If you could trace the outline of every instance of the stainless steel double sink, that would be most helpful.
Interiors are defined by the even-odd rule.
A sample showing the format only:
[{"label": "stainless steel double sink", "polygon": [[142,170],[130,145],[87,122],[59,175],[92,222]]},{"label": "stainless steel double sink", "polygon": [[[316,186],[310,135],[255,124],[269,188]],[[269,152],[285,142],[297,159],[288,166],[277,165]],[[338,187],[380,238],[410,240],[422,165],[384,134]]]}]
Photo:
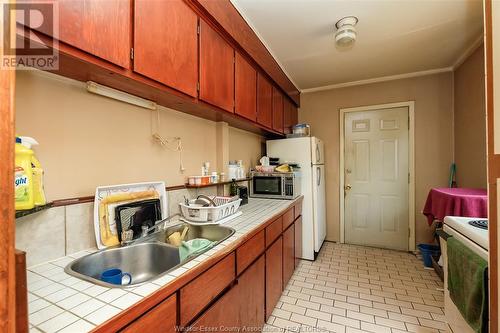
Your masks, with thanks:
[{"label": "stainless steel double sink", "polygon": [[[66,266],[65,270],[68,274],[98,285],[115,288],[120,288],[139,285],[157,278],[202,254],[203,252],[189,257],[181,262],[178,247],[171,245],[166,241],[169,236],[175,232],[182,232],[186,226],[189,228],[184,241],[199,238],[204,238],[214,242],[213,247],[233,235],[235,230],[228,227],[217,225],[196,226],[185,223],[180,223],[161,231],[157,231],[136,241],[130,245],[113,247],[93,253],[75,260]],[[102,272],[111,268],[117,268],[132,275],[132,281],[130,285],[117,285],[104,282],[100,278]]]}]

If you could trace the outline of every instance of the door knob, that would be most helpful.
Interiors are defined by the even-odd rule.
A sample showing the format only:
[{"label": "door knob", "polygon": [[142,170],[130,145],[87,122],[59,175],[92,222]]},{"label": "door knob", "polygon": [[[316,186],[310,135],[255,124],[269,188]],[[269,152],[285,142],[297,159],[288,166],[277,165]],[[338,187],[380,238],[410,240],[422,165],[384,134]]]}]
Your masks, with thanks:
[{"label": "door knob", "polygon": [[349,184],[348,183],[345,187],[345,190],[348,191],[352,189],[352,186]]}]

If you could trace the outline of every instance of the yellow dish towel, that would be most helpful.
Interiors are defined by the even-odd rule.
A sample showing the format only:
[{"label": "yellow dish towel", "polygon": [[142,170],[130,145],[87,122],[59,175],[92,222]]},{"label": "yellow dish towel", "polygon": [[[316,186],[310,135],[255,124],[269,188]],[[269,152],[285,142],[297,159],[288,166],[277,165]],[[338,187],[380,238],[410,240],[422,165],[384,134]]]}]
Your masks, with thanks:
[{"label": "yellow dish towel", "polygon": [[99,206],[99,218],[100,236],[102,244],[106,246],[115,246],[119,244],[118,236],[115,234],[113,234],[110,228],[109,214],[107,209],[108,204],[121,202],[123,201],[128,202],[132,202],[142,200],[159,198],[159,193],[155,190],[150,190],[146,191],[134,192],[122,193],[114,194],[107,197],[100,201]]}]

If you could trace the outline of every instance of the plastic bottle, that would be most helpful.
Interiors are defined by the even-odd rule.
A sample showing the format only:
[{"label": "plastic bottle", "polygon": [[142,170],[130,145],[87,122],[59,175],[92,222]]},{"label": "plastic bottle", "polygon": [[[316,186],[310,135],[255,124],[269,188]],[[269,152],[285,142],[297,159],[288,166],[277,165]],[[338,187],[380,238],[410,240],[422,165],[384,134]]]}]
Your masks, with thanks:
[{"label": "plastic bottle", "polygon": [[35,139],[28,137],[16,137],[15,152],[15,210],[27,210],[39,205],[46,205],[46,200],[43,187],[43,170],[39,161],[37,160],[31,147],[39,143]]}]

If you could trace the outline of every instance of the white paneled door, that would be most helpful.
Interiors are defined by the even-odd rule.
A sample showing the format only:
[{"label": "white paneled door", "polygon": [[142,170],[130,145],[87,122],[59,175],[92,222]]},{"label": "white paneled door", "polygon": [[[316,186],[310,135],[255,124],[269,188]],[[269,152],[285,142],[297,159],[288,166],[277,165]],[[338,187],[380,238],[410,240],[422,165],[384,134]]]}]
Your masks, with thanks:
[{"label": "white paneled door", "polygon": [[401,250],[408,250],[409,225],[408,197],[409,193],[409,123],[408,107],[393,108],[359,112],[349,112],[345,114],[344,161],[345,208],[344,213],[345,243],[380,247]]}]

